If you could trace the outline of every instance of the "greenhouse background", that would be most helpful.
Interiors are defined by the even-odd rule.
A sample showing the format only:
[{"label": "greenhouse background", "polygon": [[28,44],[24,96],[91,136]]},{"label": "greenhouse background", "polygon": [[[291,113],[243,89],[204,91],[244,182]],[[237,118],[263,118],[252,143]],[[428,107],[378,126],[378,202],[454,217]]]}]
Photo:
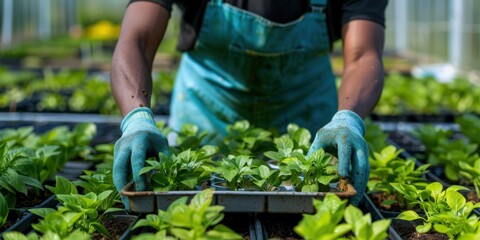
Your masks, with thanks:
[{"label": "greenhouse background", "polygon": [[[423,63],[447,62],[465,70],[476,70],[480,61],[480,17],[476,12],[480,7],[480,2],[473,0],[427,0],[423,1],[407,0],[390,1],[386,11],[386,53],[392,52],[404,55]],[[40,39],[45,39],[68,34],[74,26],[85,26],[100,20],[108,20],[116,23],[120,22],[127,0],[107,0],[101,1],[87,0],[83,1],[69,0],[2,0],[0,6],[2,14],[1,22],[1,45],[3,49],[29,41]]]},{"label": "greenhouse background", "polygon": [[[36,239],[34,235],[47,239],[162,239],[168,236],[177,239],[337,239],[341,237],[360,239],[480,239],[480,0],[390,0],[387,6],[384,56],[384,88],[376,106],[364,120],[366,145],[370,171],[367,185],[358,205],[351,204],[356,191],[352,180],[337,175],[338,155],[330,149],[320,149],[309,155],[315,133],[293,123],[285,129],[260,128],[247,121],[237,121],[226,126],[226,137],[213,142],[218,133],[204,131],[189,123],[174,131],[169,125],[171,93],[182,54],[175,50],[182,12],[174,6],[167,31],[156,53],[152,69],[153,90],[150,105],[159,131],[168,139],[170,155],[163,152],[145,158],[145,166],[139,172],[148,179],[147,191],[137,191],[132,176],[121,190],[113,185],[114,146],[122,136],[120,125],[123,118],[112,95],[110,73],[113,52],[119,36],[122,18],[129,0],[0,0],[0,239]],[[338,85],[343,77],[342,42],[337,40],[330,57]]]}]

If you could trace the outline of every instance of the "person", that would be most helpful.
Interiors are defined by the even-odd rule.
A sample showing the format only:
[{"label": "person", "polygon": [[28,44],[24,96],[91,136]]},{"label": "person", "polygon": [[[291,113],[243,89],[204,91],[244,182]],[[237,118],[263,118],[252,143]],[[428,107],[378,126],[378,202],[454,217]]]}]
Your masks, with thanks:
[{"label": "person", "polygon": [[[149,108],[152,91],[151,71],[155,54],[167,27],[172,5],[174,1],[183,12],[177,49],[183,52],[172,95],[169,123],[176,130],[186,123],[196,124],[200,129],[224,135],[227,124],[244,119],[259,127],[286,129],[287,124],[295,123],[316,133],[309,154],[319,148],[324,148],[338,156],[338,174],[343,178],[349,177],[358,193],[350,201],[357,205],[364,192],[369,175],[368,148],[364,139],[365,127],[363,121],[377,103],[383,87],[383,69],[382,56],[384,41],[384,12],[388,0],[190,0],[179,1],[169,0],[130,0],[123,19],[120,36],[113,55],[111,74],[111,86],[113,95],[124,117],[121,124],[122,135],[115,144],[113,178],[116,186],[119,191],[126,185],[128,174],[132,173],[137,190],[145,190],[145,178],[138,173],[144,165],[146,157],[162,152],[168,153],[168,142],[155,125],[153,114]],[[333,42],[341,38],[344,63],[342,79],[338,92],[330,61]],[[127,209],[129,203],[123,199]]]}]

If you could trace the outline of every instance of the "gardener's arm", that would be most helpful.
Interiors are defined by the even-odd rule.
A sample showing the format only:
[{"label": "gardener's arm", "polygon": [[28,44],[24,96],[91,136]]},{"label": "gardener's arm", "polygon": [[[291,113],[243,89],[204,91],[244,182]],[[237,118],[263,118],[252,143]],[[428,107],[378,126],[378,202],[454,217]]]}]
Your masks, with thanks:
[{"label": "gardener's arm", "polygon": [[383,76],[382,53],[384,37],[383,27],[373,22],[362,20],[354,20],[343,26],[343,46],[345,66],[342,83],[339,92],[339,110],[333,117],[331,121],[317,132],[309,152],[311,154],[318,149],[322,148],[338,156],[338,173],[342,180],[340,186],[344,190],[343,180],[350,177],[358,194],[351,199],[351,203],[358,204],[362,198],[369,178],[368,148],[364,138],[365,128],[362,118],[366,117],[377,102],[383,88]]},{"label": "gardener's arm", "polygon": [[384,27],[372,21],[362,20],[354,20],[344,25],[342,31],[344,66],[343,77],[339,92],[339,110],[350,110],[356,113],[363,118],[369,114],[376,104],[380,96],[383,87],[384,73],[382,59],[382,55],[384,43]]},{"label": "gardener's arm", "polygon": [[[116,188],[120,192],[130,180],[130,172],[137,191],[142,191],[147,189],[144,175],[139,174],[141,170],[145,165],[145,161],[148,157],[157,156],[159,152],[168,153],[168,141],[156,126],[152,112],[149,108],[152,89],[151,73],[154,56],[165,31],[169,15],[167,10],[159,4],[145,1],[131,3],[127,8],[122,25],[121,34],[113,56],[111,75],[111,86],[114,97],[124,117],[121,124],[122,136],[115,144],[114,151],[113,178]],[[122,200],[126,208],[130,209],[129,200],[122,196]]]},{"label": "gardener's arm", "polygon": [[120,109],[123,116],[135,108],[142,107],[149,107],[152,90],[151,70],[156,51],[160,42],[163,37],[169,18],[169,12],[162,6],[156,3],[144,1],[132,2],[127,8],[122,24],[121,34],[115,49],[113,56],[111,75],[111,86],[113,95]]}]

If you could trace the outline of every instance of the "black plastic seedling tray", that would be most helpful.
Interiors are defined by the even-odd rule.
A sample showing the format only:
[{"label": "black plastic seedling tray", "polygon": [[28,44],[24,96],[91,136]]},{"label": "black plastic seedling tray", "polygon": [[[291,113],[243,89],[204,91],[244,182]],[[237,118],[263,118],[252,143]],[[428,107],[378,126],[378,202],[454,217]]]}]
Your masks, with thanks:
[{"label": "black plastic seedling tray", "polygon": [[[341,191],[334,186],[329,192],[317,192],[313,193],[284,191],[273,191],[269,192],[259,191],[215,191],[212,204],[217,205],[225,206],[224,212],[275,213],[314,213],[314,208],[312,202],[312,198],[322,199],[328,193],[333,193],[337,195],[341,198],[348,199],[352,197],[357,193],[353,186],[348,183],[346,191]],[[201,191],[169,191],[165,192],[143,191],[135,191],[133,183],[128,183],[121,192],[122,195],[127,196],[130,202],[131,211],[139,213],[150,213],[155,212],[159,209],[166,210],[171,203],[177,199],[184,196],[191,198]]]}]

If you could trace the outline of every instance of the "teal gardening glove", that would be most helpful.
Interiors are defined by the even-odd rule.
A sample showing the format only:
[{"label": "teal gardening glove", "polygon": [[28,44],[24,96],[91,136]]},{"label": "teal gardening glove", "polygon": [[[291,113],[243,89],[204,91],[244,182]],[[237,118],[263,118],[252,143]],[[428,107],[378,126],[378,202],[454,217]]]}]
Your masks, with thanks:
[{"label": "teal gardening glove", "polygon": [[370,172],[368,154],[368,147],[364,139],[365,127],[362,118],[352,111],[346,110],[341,110],[336,113],[330,122],[318,131],[309,151],[308,155],[321,148],[328,152],[333,153],[336,149],[338,152],[338,173],[341,178],[350,177],[357,192],[357,194],[351,200],[351,204],[358,205],[364,193],[366,185],[368,181]]},{"label": "teal gardening glove", "polygon": [[[168,141],[157,127],[153,118],[153,112],[148,108],[144,107],[140,107],[133,110],[125,116],[121,124],[122,136],[115,144],[114,148],[113,181],[119,193],[127,183],[129,174],[132,173],[137,192],[146,190],[145,177],[139,174],[140,170],[144,167],[146,158],[152,156],[157,156],[160,151],[168,154]],[[122,200],[127,210],[131,210],[127,196],[122,196]]]}]

